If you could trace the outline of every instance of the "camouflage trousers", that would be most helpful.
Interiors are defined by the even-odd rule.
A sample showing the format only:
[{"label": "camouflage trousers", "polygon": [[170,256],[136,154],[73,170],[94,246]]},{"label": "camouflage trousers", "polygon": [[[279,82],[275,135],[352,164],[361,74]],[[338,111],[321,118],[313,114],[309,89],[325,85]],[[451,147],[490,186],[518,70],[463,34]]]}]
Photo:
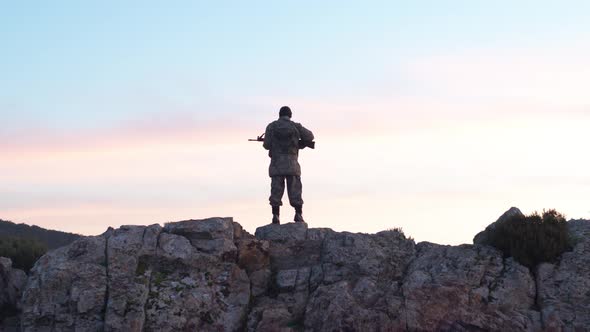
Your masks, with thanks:
[{"label": "camouflage trousers", "polygon": [[271,176],[271,194],[269,200],[271,206],[282,206],[282,198],[285,188],[285,183],[286,181],[289,201],[291,206],[303,206],[302,193],[302,185],[300,176],[290,175],[281,175],[277,176]]}]

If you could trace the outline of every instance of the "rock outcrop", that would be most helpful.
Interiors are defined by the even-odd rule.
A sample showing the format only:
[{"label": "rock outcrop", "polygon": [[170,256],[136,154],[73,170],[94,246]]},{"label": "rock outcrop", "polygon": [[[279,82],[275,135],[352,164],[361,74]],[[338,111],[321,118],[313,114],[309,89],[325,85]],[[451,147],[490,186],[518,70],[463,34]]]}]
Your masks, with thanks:
[{"label": "rock outcrop", "polygon": [[0,330],[17,330],[18,326],[18,314],[20,307],[20,297],[27,280],[25,272],[19,269],[12,268],[12,261],[8,258],[4,257],[0,257]]},{"label": "rock outcrop", "polygon": [[503,214],[494,222],[486,227],[486,229],[480,232],[474,237],[473,242],[475,244],[488,244],[490,241],[490,235],[491,231],[495,229],[499,225],[508,221],[514,217],[524,217],[524,215],[517,207],[512,207]]},{"label": "rock outcrop", "polygon": [[542,264],[533,272],[491,247],[480,245],[445,246],[424,242],[417,244],[402,233],[394,230],[371,234],[336,232],[330,229],[310,228],[302,222],[259,227],[254,237],[230,218],[212,218],[149,226],[127,226],[109,230],[100,236],[81,238],[70,245],[50,252],[41,258],[32,270],[22,297],[22,331],[346,331],[398,331],[402,330],[483,331],[590,330],[590,221],[573,221],[569,223],[570,231],[578,240],[573,252],[566,253],[554,264]]}]

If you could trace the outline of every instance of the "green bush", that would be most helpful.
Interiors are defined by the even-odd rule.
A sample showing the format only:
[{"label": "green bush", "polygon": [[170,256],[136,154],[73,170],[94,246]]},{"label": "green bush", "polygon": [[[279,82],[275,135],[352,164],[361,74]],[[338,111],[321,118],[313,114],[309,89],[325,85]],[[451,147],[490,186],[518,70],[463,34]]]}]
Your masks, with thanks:
[{"label": "green bush", "polygon": [[540,215],[536,212],[530,215],[523,215],[521,214],[513,215],[500,222],[493,228],[487,231],[486,243],[495,247],[503,252],[505,257],[512,257],[525,266],[532,268],[542,262],[553,262],[565,251],[571,250],[571,246],[568,234],[567,224],[564,215],[552,209],[544,212]]},{"label": "green bush", "polygon": [[47,247],[39,241],[35,240],[16,237],[10,237],[4,236],[0,238],[0,256],[12,259],[13,267],[21,269],[28,273],[36,261],[47,251]]}]

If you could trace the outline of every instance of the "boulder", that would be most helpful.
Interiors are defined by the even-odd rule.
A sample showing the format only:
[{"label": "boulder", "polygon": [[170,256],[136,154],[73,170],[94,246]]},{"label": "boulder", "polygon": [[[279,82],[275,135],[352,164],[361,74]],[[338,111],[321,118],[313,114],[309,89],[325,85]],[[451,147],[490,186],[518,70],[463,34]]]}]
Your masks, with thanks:
[{"label": "boulder", "polygon": [[535,273],[538,290],[538,304],[540,308],[543,325],[545,329],[581,331],[590,329],[590,222],[585,220],[572,220],[568,225],[570,236],[575,245],[573,251],[564,253],[556,264],[543,263],[538,266]]},{"label": "boulder", "polygon": [[256,238],[263,240],[276,241],[302,241],[306,239],[308,227],[307,223],[297,223],[293,222],[280,225],[278,224],[271,224],[257,228],[255,234]]},{"label": "boulder", "polygon": [[232,218],[221,218],[215,217],[202,220],[190,220],[165,224],[164,228],[165,232],[183,236],[189,240],[196,249],[205,253],[222,256],[226,259],[233,259],[237,252],[234,242],[234,224]]},{"label": "boulder", "polygon": [[18,314],[20,307],[20,298],[27,279],[25,272],[19,269],[13,268],[11,259],[4,257],[0,257],[0,330],[10,331],[11,330],[16,330],[19,323]]},{"label": "boulder", "polygon": [[57,330],[106,331],[137,331],[152,330],[165,331],[188,330],[216,331],[220,330],[231,331],[239,330],[246,323],[246,313],[250,298],[250,281],[245,270],[239,267],[236,260],[237,250],[233,240],[234,226],[231,218],[212,218],[201,221],[193,220],[170,224],[163,228],[159,225],[143,226],[123,226],[116,230],[111,229],[99,236],[81,238],[70,245],[50,252],[42,257],[32,270],[23,298],[23,331]]},{"label": "boulder", "polygon": [[24,331],[67,330],[99,331],[105,328],[105,306],[108,293],[106,243],[107,236],[110,231],[100,236],[80,238],[69,245],[49,252],[40,258],[31,270],[27,285],[24,291],[22,299],[22,327]]},{"label": "boulder", "polygon": [[519,209],[515,207],[511,207],[510,209],[505,212],[493,223],[487,226],[485,230],[480,232],[474,237],[473,242],[475,244],[480,244],[485,245],[490,243],[489,233],[498,225],[516,216],[524,217],[523,213]]}]

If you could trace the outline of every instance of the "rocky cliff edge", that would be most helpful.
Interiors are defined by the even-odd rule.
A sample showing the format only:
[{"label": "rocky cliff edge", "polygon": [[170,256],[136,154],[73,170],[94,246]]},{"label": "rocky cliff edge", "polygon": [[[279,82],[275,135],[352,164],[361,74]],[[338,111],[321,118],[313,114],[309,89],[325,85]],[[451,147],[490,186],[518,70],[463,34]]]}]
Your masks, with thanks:
[{"label": "rocky cliff edge", "polygon": [[590,221],[569,221],[569,231],[579,240],[573,251],[564,254],[556,264],[542,263],[533,272],[491,247],[480,245],[447,246],[423,242],[418,244],[395,230],[369,234],[338,232],[329,229],[309,228],[304,222],[259,227],[254,237],[230,218],[211,218],[147,226],[123,226],[98,236],[81,238],[70,245],[50,252],[41,258],[32,270],[21,298],[21,328],[25,331],[387,331],[414,330],[481,331],[589,330],[590,323]]}]

